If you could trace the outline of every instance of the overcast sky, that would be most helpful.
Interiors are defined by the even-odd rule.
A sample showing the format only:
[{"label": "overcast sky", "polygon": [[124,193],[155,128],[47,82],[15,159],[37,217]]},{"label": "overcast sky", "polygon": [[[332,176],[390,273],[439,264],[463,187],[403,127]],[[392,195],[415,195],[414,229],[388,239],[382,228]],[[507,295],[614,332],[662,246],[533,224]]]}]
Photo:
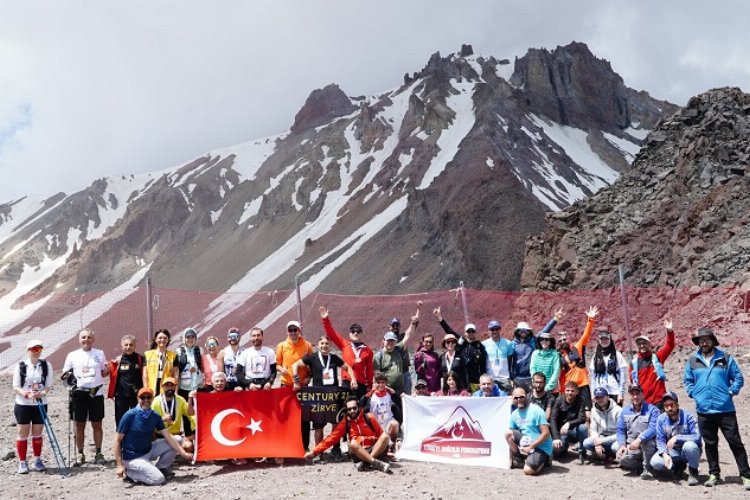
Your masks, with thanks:
[{"label": "overcast sky", "polygon": [[287,130],[310,91],[335,81],[349,95],[372,94],[399,86],[405,73],[420,70],[433,52],[457,52],[462,43],[472,43],[475,53],[511,59],[532,47],[554,48],[574,40],[587,43],[594,54],[608,60],[629,86],[681,105],[691,96],[714,87],[731,85],[750,93],[749,23],[750,5],[746,2],[699,2],[519,1],[267,1],[47,1],[41,2],[0,0],[0,204],[29,193],[73,192],[106,175],[158,170],[185,162],[210,150]]}]

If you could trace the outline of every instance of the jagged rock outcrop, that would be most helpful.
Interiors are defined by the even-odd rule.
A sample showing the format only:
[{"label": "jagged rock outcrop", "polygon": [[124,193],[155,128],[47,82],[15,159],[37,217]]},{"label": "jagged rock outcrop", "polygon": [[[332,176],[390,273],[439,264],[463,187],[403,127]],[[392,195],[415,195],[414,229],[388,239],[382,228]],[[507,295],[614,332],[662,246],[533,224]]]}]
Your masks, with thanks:
[{"label": "jagged rock outcrop", "polygon": [[735,87],[712,90],[692,98],[681,111],[664,119],[648,137],[646,145],[637,156],[632,169],[612,185],[562,211],[548,216],[548,229],[528,241],[521,284],[524,289],[552,290],[609,287],[617,283],[617,264],[625,266],[627,284],[637,286],[685,287],[750,286],[750,199],[747,195],[750,184],[750,96]]},{"label": "jagged rock outcrop", "polygon": [[291,134],[297,134],[303,131],[311,129],[329,122],[333,119],[342,116],[344,116],[356,111],[357,107],[336,84],[330,84],[323,88],[314,90],[308,97],[304,105],[296,115],[291,130]]}]

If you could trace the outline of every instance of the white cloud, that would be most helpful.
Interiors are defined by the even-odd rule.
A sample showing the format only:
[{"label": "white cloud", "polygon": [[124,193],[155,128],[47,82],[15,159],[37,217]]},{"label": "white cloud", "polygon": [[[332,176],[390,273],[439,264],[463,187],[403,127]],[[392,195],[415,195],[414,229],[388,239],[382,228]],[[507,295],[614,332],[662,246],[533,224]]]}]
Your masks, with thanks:
[{"label": "white cloud", "polygon": [[512,59],[530,47],[554,48],[574,40],[587,43],[596,56],[607,58],[630,86],[679,103],[708,88],[725,85],[749,88],[750,65],[742,50],[750,45],[747,25],[750,7],[739,1],[696,5],[679,1],[581,2],[476,1],[460,5],[453,1],[351,1],[281,2],[111,1],[102,3],[49,1],[0,3],[0,133],[19,121],[18,110],[29,105],[31,125],[14,131],[13,139],[0,148],[0,203],[21,193],[71,191],[88,185],[94,178],[114,173],[135,173],[166,168],[216,148],[279,132],[291,125],[295,114],[311,90],[336,81],[349,95],[372,94],[398,85],[404,73],[420,70],[432,52],[456,52],[462,43],[471,43],[477,53]]}]

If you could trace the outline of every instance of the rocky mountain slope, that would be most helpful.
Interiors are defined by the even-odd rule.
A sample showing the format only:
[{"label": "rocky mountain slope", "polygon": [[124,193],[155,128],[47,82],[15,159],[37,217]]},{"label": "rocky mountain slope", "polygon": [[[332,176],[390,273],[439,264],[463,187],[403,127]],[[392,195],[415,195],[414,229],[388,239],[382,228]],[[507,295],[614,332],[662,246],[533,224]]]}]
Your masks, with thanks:
[{"label": "rocky mountain slope", "polygon": [[618,263],[627,270],[626,283],[633,286],[685,287],[748,286],[750,282],[750,201],[747,196],[750,176],[750,96],[735,88],[714,89],[691,99],[685,108],[665,120],[649,135],[646,145],[637,156],[632,169],[612,185],[562,211],[548,215],[548,229],[528,242],[521,286],[529,289],[556,290],[575,288],[605,288],[616,284]]},{"label": "rocky mountain slope", "polygon": [[351,97],[334,84],[312,92],[285,133],[214,151],[162,172],[99,179],[81,191],[40,200],[29,197],[0,203],[0,332],[7,332],[19,346],[37,308],[62,292],[91,292],[130,288],[147,275],[163,287],[226,292],[228,297],[212,305],[210,326],[239,305],[231,293],[291,288],[298,275],[306,290],[386,294],[454,287],[460,279],[475,288],[514,290],[519,287],[525,238],[546,228],[545,212],[560,210],[614,182],[630,165],[648,131],[676,107],[626,87],[607,62],[596,58],[584,44],[574,43],[551,51],[536,48],[514,62],[475,55],[469,45],[445,57],[435,53],[420,71],[405,75],[403,85],[378,95]]}]

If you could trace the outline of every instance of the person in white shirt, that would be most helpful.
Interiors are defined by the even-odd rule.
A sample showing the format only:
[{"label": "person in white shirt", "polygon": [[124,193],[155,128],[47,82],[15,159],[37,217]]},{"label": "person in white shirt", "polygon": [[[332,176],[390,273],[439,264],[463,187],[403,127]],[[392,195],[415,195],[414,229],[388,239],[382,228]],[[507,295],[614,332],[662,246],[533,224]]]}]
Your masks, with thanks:
[{"label": "person in white shirt", "polygon": [[379,372],[374,375],[374,386],[369,395],[367,409],[377,418],[378,422],[384,431],[389,435],[391,449],[397,442],[399,430],[399,424],[393,409],[399,410],[394,401],[395,390],[387,386],[388,377],[384,374]]},{"label": "person in white shirt", "polygon": [[103,351],[92,347],[95,339],[93,331],[89,329],[83,329],[79,334],[79,343],[81,348],[68,354],[65,360],[63,368],[63,378],[75,377],[75,388],[72,395],[73,413],[75,424],[75,441],[78,452],[75,465],[79,466],[85,463],[84,447],[85,431],[85,425],[87,420],[91,422],[96,450],[94,463],[103,464],[107,462],[101,452],[103,435],[102,426],[102,421],[104,417],[104,377],[109,376],[109,367]]},{"label": "person in white shirt", "polygon": [[597,332],[598,340],[596,351],[589,364],[589,372],[590,388],[592,395],[599,388],[605,389],[611,398],[620,406],[624,405],[625,384],[627,379],[628,365],[622,353],[616,349],[612,335],[607,329],[603,328]]},{"label": "person in white shirt", "polygon": [[512,385],[509,368],[512,356],[514,352],[512,343],[501,335],[501,323],[496,320],[491,320],[488,324],[488,332],[490,337],[482,342],[487,353],[487,369],[486,373],[491,377],[497,387],[508,394],[512,389]]},{"label": "person in white shirt", "polygon": [[262,389],[269,390],[273,385],[277,374],[276,365],[276,355],[273,350],[263,345],[263,331],[260,327],[255,327],[250,330],[251,342],[251,346],[241,352],[236,359],[236,373],[239,385],[249,390],[258,390]]},{"label": "person in white shirt", "polygon": [[42,434],[44,425],[38,403],[41,402],[46,413],[47,407],[47,396],[53,380],[51,363],[41,358],[43,347],[41,340],[31,340],[27,346],[28,357],[20,362],[14,372],[13,381],[13,388],[15,395],[14,413],[18,427],[18,437],[16,443],[16,449],[19,460],[18,473],[25,474],[30,471],[26,460],[29,434],[31,433],[33,455],[32,470],[42,472],[46,469],[41,457],[43,439]]}]

